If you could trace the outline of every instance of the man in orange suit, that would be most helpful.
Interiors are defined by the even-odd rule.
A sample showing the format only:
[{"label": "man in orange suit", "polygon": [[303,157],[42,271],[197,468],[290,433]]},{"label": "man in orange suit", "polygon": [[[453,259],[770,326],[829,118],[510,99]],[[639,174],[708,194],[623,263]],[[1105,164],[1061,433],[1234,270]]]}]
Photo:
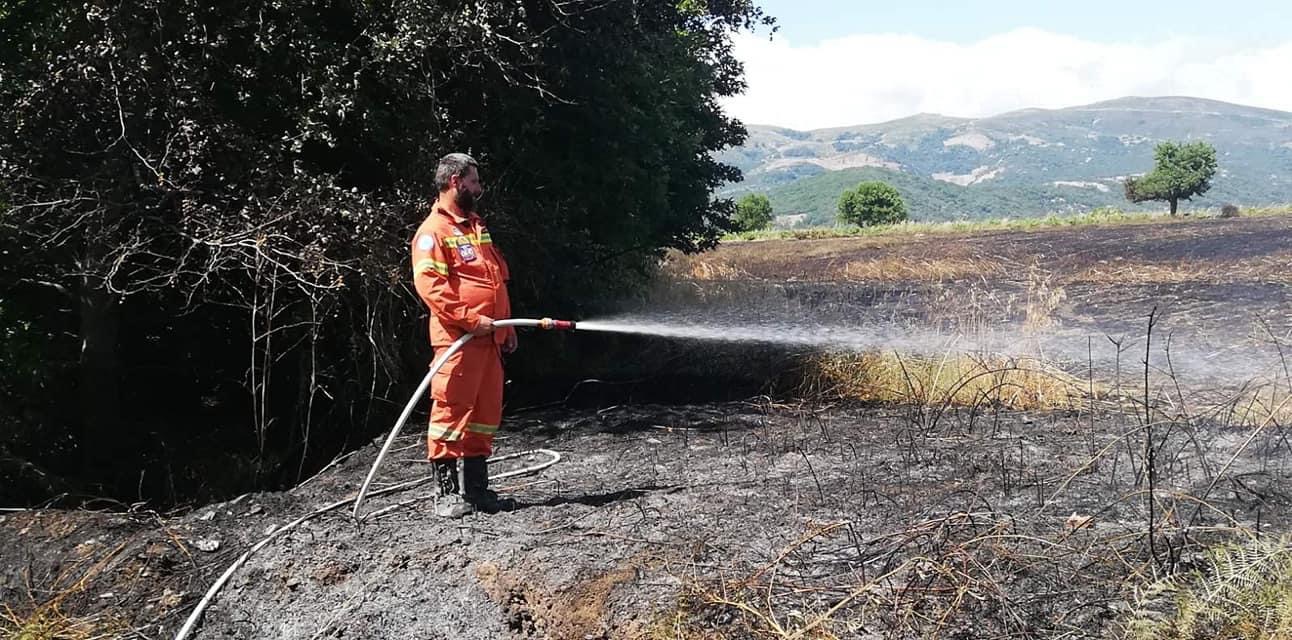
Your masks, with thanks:
[{"label": "man in orange suit", "polygon": [[516,350],[517,338],[513,327],[495,328],[494,321],[511,317],[507,285],[509,270],[475,207],[483,192],[476,161],[466,154],[454,153],[441,158],[434,178],[439,194],[411,242],[415,289],[430,311],[429,330],[432,347],[439,352],[467,333],[474,336],[436,372],[431,385],[433,401],[428,436],[428,453],[440,490],[435,513],[456,519],[474,511],[493,513],[514,507],[513,501],[501,499],[488,488],[487,458],[492,454],[492,441],[501,421],[504,382],[501,355]]}]

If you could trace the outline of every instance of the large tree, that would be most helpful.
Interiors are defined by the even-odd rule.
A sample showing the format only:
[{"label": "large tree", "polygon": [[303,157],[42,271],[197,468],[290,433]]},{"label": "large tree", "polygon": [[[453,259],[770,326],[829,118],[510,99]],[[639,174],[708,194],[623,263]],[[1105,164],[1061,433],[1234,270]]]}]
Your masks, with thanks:
[{"label": "large tree", "polygon": [[1170,215],[1176,216],[1179,200],[1188,200],[1209,190],[1211,180],[1217,169],[1215,148],[1207,142],[1177,143],[1168,141],[1160,144],[1155,148],[1155,167],[1151,172],[1141,177],[1126,179],[1124,183],[1125,196],[1130,202],[1137,203],[1148,201],[1164,201],[1168,203]]},{"label": "large tree", "polygon": [[[713,161],[711,152],[743,141],[743,126],[723,114],[716,100],[743,89],[740,66],[731,53],[731,34],[769,21],[748,0],[635,5],[484,1],[210,3],[152,0],[95,3],[0,1],[0,197],[0,296],[4,317],[35,329],[5,337],[0,346],[43,344],[47,370],[64,374],[53,386],[80,394],[81,404],[61,403],[50,389],[35,413],[0,412],[2,422],[41,421],[46,434],[62,431],[85,464],[64,464],[72,470],[114,466],[106,478],[133,489],[144,455],[160,460],[228,427],[228,415],[202,417],[216,408],[237,407],[247,419],[240,438],[222,434],[219,447],[248,451],[257,474],[299,475],[304,459],[346,439],[366,437],[368,420],[385,417],[387,403],[369,401],[423,364],[416,298],[408,291],[407,236],[422,214],[435,159],[452,150],[473,152],[491,184],[485,205],[494,232],[515,263],[513,289],[519,312],[572,313],[615,295],[647,274],[661,250],[706,248],[729,227],[733,204],[711,196],[713,187],[739,177],[736,169]],[[10,458],[45,455],[36,441]],[[18,388],[12,377],[0,382],[0,394]]]}]

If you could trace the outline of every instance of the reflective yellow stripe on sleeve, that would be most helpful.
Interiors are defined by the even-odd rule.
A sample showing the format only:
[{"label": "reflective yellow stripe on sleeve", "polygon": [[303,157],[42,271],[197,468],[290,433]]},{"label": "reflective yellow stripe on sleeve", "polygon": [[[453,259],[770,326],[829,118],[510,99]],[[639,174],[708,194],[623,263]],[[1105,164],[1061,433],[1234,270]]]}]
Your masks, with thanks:
[{"label": "reflective yellow stripe on sleeve", "polygon": [[449,272],[447,263],[437,261],[430,259],[422,259],[417,262],[414,267],[415,273],[425,273],[431,271],[447,276]]}]

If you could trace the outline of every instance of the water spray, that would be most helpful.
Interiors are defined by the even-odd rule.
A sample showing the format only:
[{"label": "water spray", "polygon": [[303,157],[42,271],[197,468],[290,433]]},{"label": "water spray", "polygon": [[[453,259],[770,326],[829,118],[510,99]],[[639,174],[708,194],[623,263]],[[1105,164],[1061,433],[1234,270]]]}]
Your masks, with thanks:
[{"label": "water spray", "polygon": [[[428,371],[399,416],[365,479],[354,501],[352,515],[356,520],[360,520],[359,509],[381,464],[419,400],[426,392],[433,377],[449,358],[477,335],[465,334],[454,342],[433,361]],[[535,327],[547,330],[573,330],[577,327],[574,321],[543,318],[541,319],[506,319],[494,321],[493,327]],[[560,459],[558,454],[545,450],[535,450],[531,452],[522,452],[516,456],[541,452],[554,457],[553,461],[537,466],[542,469]]]}]

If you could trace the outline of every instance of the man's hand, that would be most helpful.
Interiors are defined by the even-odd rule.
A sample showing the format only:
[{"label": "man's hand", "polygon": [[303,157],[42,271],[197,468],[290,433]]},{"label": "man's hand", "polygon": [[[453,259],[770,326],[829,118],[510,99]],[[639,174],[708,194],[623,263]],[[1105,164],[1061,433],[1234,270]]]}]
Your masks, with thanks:
[{"label": "man's hand", "polygon": [[481,315],[474,329],[470,331],[471,335],[479,337],[492,333],[495,329],[493,319],[487,316]]},{"label": "man's hand", "polygon": [[506,354],[514,353],[518,347],[518,340],[516,332],[512,331],[506,338],[502,346],[502,352]]}]

